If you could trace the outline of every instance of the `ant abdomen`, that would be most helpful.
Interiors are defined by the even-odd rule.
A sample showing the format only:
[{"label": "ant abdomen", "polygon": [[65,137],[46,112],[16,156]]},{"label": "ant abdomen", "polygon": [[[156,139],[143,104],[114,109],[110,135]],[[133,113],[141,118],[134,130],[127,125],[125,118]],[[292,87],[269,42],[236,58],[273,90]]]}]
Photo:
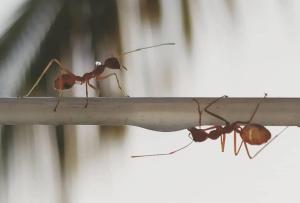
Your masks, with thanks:
[{"label": "ant abdomen", "polygon": [[270,131],[263,126],[259,124],[247,124],[242,130],[240,134],[244,142],[245,142],[252,145],[260,145],[267,142],[271,137],[271,135]]},{"label": "ant abdomen", "polygon": [[74,76],[69,74],[64,74],[60,75],[55,81],[54,84],[54,88],[58,90],[63,90],[72,88],[72,87],[75,83],[76,80]]},{"label": "ant abdomen", "polygon": [[106,59],[104,63],[104,66],[108,68],[115,69],[120,69],[121,65],[119,61],[116,57],[111,57],[107,59]]}]

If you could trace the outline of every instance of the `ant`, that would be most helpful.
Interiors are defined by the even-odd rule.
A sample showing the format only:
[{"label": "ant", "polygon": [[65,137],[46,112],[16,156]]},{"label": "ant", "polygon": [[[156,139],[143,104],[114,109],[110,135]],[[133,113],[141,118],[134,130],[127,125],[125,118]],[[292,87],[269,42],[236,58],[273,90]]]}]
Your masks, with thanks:
[{"label": "ant", "polygon": [[[265,126],[255,123],[251,123],[262,101],[258,102],[253,113],[248,121],[236,121],[231,123],[222,117],[208,110],[209,106],[210,107],[222,98],[226,98],[228,96],[224,96],[219,98],[212,102],[205,108],[205,112],[210,115],[215,117],[225,122],[225,127],[219,126],[215,126],[215,130],[209,132],[213,137],[221,136],[222,152],[224,151],[226,134],[234,132],[234,153],[237,157],[243,144],[245,148],[249,159],[253,159],[264,149],[276,138],[289,127],[286,127],[280,132],[270,140],[271,134],[269,130]],[[254,145],[260,145],[264,144],[264,146],[262,147],[252,156],[249,151],[247,144]],[[242,140],[237,150],[237,147],[237,133],[239,134]],[[265,92],[264,99],[267,95]],[[241,127],[242,124],[245,127]],[[223,141],[222,139],[223,135]]]},{"label": "ant", "polygon": [[[211,127],[204,129],[201,128],[202,111],[201,111],[199,102],[194,98],[193,97],[193,101],[195,101],[198,107],[199,121],[199,128],[193,127],[186,129],[190,132],[188,135],[191,140],[191,142],[184,146],[180,148],[175,150],[168,153],[154,154],[142,155],[130,156],[133,158],[144,157],[153,156],[170,155],[175,153],[190,146],[193,142],[203,142],[208,138],[215,140],[220,136],[210,135],[211,134],[205,131],[212,129],[216,128],[215,127]],[[221,137],[221,144],[223,147],[222,143],[224,138]]]},{"label": "ant", "polygon": [[[55,106],[53,111],[56,111],[59,104],[63,95],[63,90],[69,89],[73,87],[73,86],[77,81],[80,85],[85,84],[86,94],[86,102],[84,107],[87,108],[88,104],[88,86],[96,90],[98,88],[90,83],[90,80],[94,78],[97,80],[103,80],[114,75],[117,82],[118,87],[124,96],[128,96],[124,92],[121,86],[118,78],[116,73],[112,73],[104,76],[102,74],[106,68],[117,69],[121,70],[121,67],[126,70],[128,69],[120,63],[117,57],[110,57],[105,60],[104,63],[97,61],[95,63],[95,68],[93,71],[83,74],[83,76],[79,76],[74,74],[62,65],[60,61],[56,59],[51,59],[47,66],[46,66],[41,74],[37,80],[29,91],[25,96],[26,97],[30,96],[30,95],[34,89],[38,84],[47,71],[53,64],[57,64],[61,72],[59,76],[55,79],[54,84],[54,89],[59,91],[59,95]],[[154,45],[146,47],[140,48],[130,51],[122,53],[121,55],[124,55],[146,49],[162,46],[169,45],[175,45],[175,43],[161,43],[163,44]]]},{"label": "ant", "polygon": [[[201,119],[202,113],[199,102],[195,99],[192,99],[198,104],[199,122],[200,128],[193,127],[186,130],[190,131],[189,135],[192,140],[189,144],[185,145],[185,146],[171,152],[162,154],[154,154],[146,155],[132,156],[133,158],[150,156],[169,155],[173,154],[189,146],[194,142],[203,142],[209,138],[216,141],[220,136],[221,144],[221,151],[224,152],[225,146],[226,134],[234,132],[234,152],[236,156],[238,155],[243,144],[244,144],[247,154],[250,159],[254,158],[273,141],[284,131],[289,127],[285,128],[270,140],[271,136],[270,131],[263,126],[255,123],[251,123],[260,105],[261,101],[257,104],[255,109],[248,121],[236,121],[232,123],[228,122],[227,120],[220,116],[215,114],[207,109],[223,98],[228,98],[224,95],[208,104],[205,108],[205,112],[225,122],[225,126],[215,126],[204,129],[201,129]],[[257,145],[266,144],[251,157],[247,144]],[[237,150],[236,139],[236,133],[240,134],[242,141]],[[245,125],[242,129],[241,125]],[[212,131],[205,132],[210,129]],[[267,95],[265,93],[264,99]]]}]

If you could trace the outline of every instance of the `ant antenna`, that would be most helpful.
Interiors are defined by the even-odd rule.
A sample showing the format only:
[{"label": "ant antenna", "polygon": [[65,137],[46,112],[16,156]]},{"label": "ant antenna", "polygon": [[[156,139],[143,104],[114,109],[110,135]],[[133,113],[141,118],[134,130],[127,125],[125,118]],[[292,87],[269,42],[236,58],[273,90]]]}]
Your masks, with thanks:
[{"label": "ant antenna", "polygon": [[[162,43],[160,44],[154,45],[140,48],[133,50],[125,52],[123,52],[123,53],[119,55],[119,57],[123,55],[129,54],[135,52],[141,51],[141,50],[153,48],[161,46],[171,45],[175,45],[175,43]],[[120,64],[121,67],[127,71],[127,68],[122,64]]]},{"label": "ant antenna", "polygon": [[186,148],[191,145],[194,141],[192,140],[190,143],[180,148],[175,150],[168,153],[164,153],[154,154],[141,155],[131,156],[131,158],[135,158],[146,157],[155,156],[159,156],[170,155],[175,153]]},{"label": "ant antenna", "polygon": [[278,136],[282,134],[289,126],[287,126],[283,129],[276,135],[267,143],[259,150],[252,156],[252,160],[254,158],[264,149],[272,142],[277,138],[278,138]]},{"label": "ant antenna", "polygon": [[137,52],[142,50],[156,47],[170,45],[175,45],[175,43],[163,43],[155,45],[154,45],[141,48],[140,48],[133,50],[125,52],[124,52],[120,55],[125,55],[130,53]]}]

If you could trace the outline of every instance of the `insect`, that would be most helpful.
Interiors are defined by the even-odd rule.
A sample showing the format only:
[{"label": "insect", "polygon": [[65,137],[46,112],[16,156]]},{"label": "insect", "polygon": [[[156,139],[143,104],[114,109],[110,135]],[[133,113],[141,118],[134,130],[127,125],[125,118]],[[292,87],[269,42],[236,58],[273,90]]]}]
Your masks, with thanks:
[{"label": "insect", "polygon": [[[288,128],[285,128],[279,133],[270,140],[271,136],[270,131],[263,126],[255,123],[251,123],[259,107],[261,102],[257,104],[255,109],[248,121],[238,121],[231,123],[222,117],[208,110],[209,106],[210,107],[221,99],[228,97],[225,95],[209,103],[204,109],[206,113],[219,119],[225,122],[225,126],[214,126],[204,129],[201,128],[201,122],[202,112],[200,108],[200,103],[196,99],[192,99],[198,104],[199,122],[200,128],[193,127],[186,129],[190,132],[189,135],[192,140],[190,143],[176,150],[172,151],[168,153],[143,155],[133,156],[133,158],[140,157],[155,156],[166,155],[170,155],[175,153],[189,146],[194,142],[203,142],[208,139],[217,140],[220,136],[221,146],[221,151],[224,152],[225,147],[226,135],[234,131],[234,151],[235,155],[238,155],[243,145],[244,144],[248,157],[252,159],[257,156],[260,152],[284,131]],[[251,157],[247,144],[256,145],[261,145],[265,143],[266,144]],[[237,133],[241,135],[242,141],[237,149]],[[266,93],[264,98],[267,96]],[[244,127],[240,126],[244,125]]]},{"label": "insect", "polygon": [[[240,151],[242,146],[244,145],[248,156],[251,159],[255,158],[261,151],[283,132],[289,127],[286,127],[280,132],[270,140],[271,134],[269,130],[262,125],[255,123],[251,123],[262,101],[258,102],[253,113],[248,121],[236,121],[231,123],[222,117],[208,110],[209,106],[210,107],[222,98],[226,97],[228,96],[224,96],[219,98],[212,102],[204,109],[206,113],[219,119],[225,122],[225,126],[215,126],[215,129],[209,132],[210,135],[214,137],[221,137],[221,142],[222,152],[224,151],[226,134],[234,132],[234,153],[237,157]],[[247,144],[254,145],[260,145],[265,144],[253,155],[251,155]],[[242,140],[238,148],[237,146],[237,134],[239,134]],[[267,96],[266,92],[264,98]]]},{"label": "insect", "polygon": [[[60,70],[60,73],[54,82],[54,89],[59,90],[59,95],[55,106],[53,111],[56,111],[59,104],[63,95],[63,90],[73,88],[74,84],[78,84],[82,85],[85,84],[86,94],[86,102],[84,107],[87,108],[88,104],[88,87],[97,90],[97,87],[93,86],[89,81],[94,78],[97,80],[103,80],[114,75],[117,82],[118,87],[124,96],[126,96],[121,86],[118,78],[116,73],[111,73],[107,75],[102,75],[106,68],[113,69],[117,69],[121,70],[121,68],[128,70],[125,66],[120,63],[117,57],[110,57],[105,60],[104,63],[97,61],[95,63],[95,67],[93,71],[86,73],[81,76],[76,75],[62,65],[60,61],[56,59],[52,59],[47,65],[37,80],[29,91],[24,97],[28,97],[39,83],[42,78],[50,67],[54,64],[57,64]],[[124,55],[146,49],[162,46],[169,45],[175,45],[175,43],[164,43],[160,44],[136,49],[134,50],[122,53],[121,55]]]},{"label": "insect", "polygon": [[211,136],[208,132],[205,131],[212,129],[216,128],[215,127],[211,127],[204,129],[201,128],[202,111],[201,110],[199,102],[195,99],[192,100],[196,102],[199,116],[199,128],[193,127],[186,129],[190,132],[188,135],[191,140],[191,142],[190,142],[186,145],[168,153],[152,154],[143,155],[139,155],[131,156],[132,158],[145,157],[154,156],[169,155],[173,154],[181,150],[186,148],[192,144],[194,142],[203,142],[208,138],[212,139],[216,139],[220,136],[216,137]]}]

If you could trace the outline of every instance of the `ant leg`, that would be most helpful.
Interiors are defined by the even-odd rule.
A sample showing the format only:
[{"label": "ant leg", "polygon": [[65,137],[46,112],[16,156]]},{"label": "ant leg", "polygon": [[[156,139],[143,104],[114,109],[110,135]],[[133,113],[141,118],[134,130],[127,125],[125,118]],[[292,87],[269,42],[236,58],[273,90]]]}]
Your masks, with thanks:
[{"label": "ant leg", "polygon": [[223,153],[225,148],[226,134],[222,134],[220,138],[221,142],[221,150]]},{"label": "ant leg", "polygon": [[59,90],[59,94],[55,108],[53,110],[55,113],[60,102],[63,95],[63,90]]},{"label": "ant leg", "polygon": [[85,83],[86,89],[86,101],[85,108],[87,108],[88,104],[88,82]]},{"label": "ant leg", "polygon": [[186,148],[191,145],[194,141],[192,140],[190,143],[180,148],[175,150],[168,153],[152,154],[143,155],[139,155],[131,156],[131,158],[147,157],[152,156],[156,156],[169,155],[173,154],[181,150]]},{"label": "ant leg", "polygon": [[[257,111],[259,107],[263,100],[261,100],[256,106],[256,107],[253,113],[248,122],[248,123],[252,123],[251,122]],[[267,93],[266,92],[263,98],[263,99],[267,97]]]},{"label": "ant leg", "polygon": [[[121,63],[121,67],[127,71],[128,69],[122,64]],[[120,70],[121,70],[121,69],[120,68]]]},{"label": "ant leg", "polygon": [[251,160],[253,158],[250,154],[247,144],[244,142],[244,145],[248,156]]},{"label": "ant leg", "polygon": [[227,124],[225,125],[230,125],[230,124],[227,120],[220,116],[208,110],[209,107],[217,102],[221,99],[223,98],[227,98],[229,96],[225,95],[223,96],[218,98],[213,101],[206,106],[204,110],[205,110],[206,113],[210,114],[210,115],[215,117],[225,122]]},{"label": "ant leg", "polygon": [[121,86],[118,78],[116,73],[112,73],[105,76],[100,77],[102,76],[100,76],[95,79],[98,80],[103,80],[109,77],[114,76],[115,76],[118,86],[118,87],[121,91],[124,96],[129,96],[127,95],[126,95]]},{"label": "ant leg", "polygon": [[237,140],[236,131],[234,131],[234,153],[236,157],[239,153],[241,149],[242,145],[244,141],[241,142],[238,148],[238,150],[236,149],[237,143],[236,144]]},{"label": "ant leg", "polygon": [[199,120],[199,126],[201,129],[201,122],[202,116],[202,112],[200,108],[200,104],[194,97],[193,99],[197,104],[198,108]]},{"label": "ant leg", "polygon": [[50,61],[44,69],[43,71],[37,80],[29,91],[25,96],[26,97],[28,97],[39,83],[40,81],[47,71],[51,66],[54,63],[56,63],[61,70],[62,71],[64,71],[71,75],[75,75],[72,72],[67,69],[56,59],[54,59],[50,60]]},{"label": "ant leg", "polygon": [[[254,110],[254,111],[251,116],[249,120],[247,121],[237,121],[236,123],[246,124],[247,125],[252,122],[253,119],[255,115],[256,114],[259,107],[263,100],[262,100],[258,102]],[[267,97],[267,93],[266,92],[263,98],[263,99]]]},{"label": "ant leg", "polygon": [[253,159],[260,153],[272,142],[280,135],[288,128],[288,126],[283,129],[268,142],[262,147],[252,156],[250,154],[246,143],[245,142],[245,147],[248,155],[250,159]]},{"label": "ant leg", "polygon": [[89,86],[95,90],[97,91],[97,94],[99,97],[100,93],[100,89],[89,83],[89,80],[88,82],[88,86]]}]

